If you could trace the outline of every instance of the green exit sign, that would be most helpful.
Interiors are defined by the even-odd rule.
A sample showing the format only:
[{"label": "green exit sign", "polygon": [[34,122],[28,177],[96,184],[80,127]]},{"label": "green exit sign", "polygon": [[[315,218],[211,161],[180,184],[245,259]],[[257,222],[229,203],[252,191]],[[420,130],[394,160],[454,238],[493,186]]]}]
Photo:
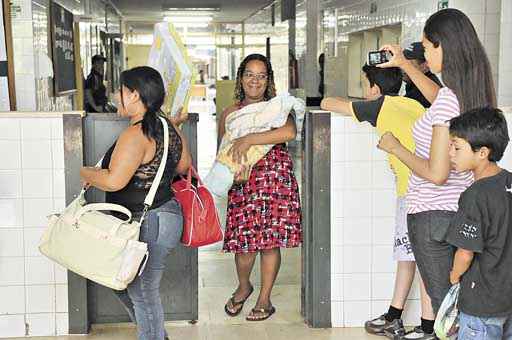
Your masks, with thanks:
[{"label": "green exit sign", "polygon": [[449,0],[439,0],[438,3],[438,10],[440,10],[445,9],[449,7]]}]

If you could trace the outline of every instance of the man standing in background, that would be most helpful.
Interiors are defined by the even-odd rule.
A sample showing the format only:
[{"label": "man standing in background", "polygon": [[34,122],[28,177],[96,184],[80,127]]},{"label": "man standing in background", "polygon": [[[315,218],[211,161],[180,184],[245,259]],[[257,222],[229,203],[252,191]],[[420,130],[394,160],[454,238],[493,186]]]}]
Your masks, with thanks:
[{"label": "man standing in background", "polygon": [[90,73],[85,82],[84,88],[85,94],[85,108],[86,112],[107,112],[106,107],[108,100],[106,93],[106,88],[103,82],[104,78],[104,65],[107,59],[101,55],[94,55],[92,58],[92,68]]}]

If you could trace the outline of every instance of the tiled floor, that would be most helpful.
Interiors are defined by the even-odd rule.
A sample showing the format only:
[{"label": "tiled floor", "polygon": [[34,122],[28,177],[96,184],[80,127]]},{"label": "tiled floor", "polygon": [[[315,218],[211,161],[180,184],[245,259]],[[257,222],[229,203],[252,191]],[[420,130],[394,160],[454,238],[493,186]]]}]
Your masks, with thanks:
[{"label": "tiled floor", "polygon": [[[224,305],[236,286],[236,275],[233,255],[221,253],[219,244],[200,252],[199,259],[199,322],[194,325],[184,322],[174,322],[165,324],[171,339],[204,340],[296,340],[311,339],[320,340],[335,339],[339,340],[348,339],[358,340],[379,338],[366,335],[365,331],[359,328],[335,329],[312,329],[306,326],[300,314],[300,282],[301,278],[300,249],[287,249],[282,251],[283,257],[281,269],[272,296],[272,302],[277,310],[276,314],[264,322],[245,322],[245,316],[254,305],[257,295],[257,290],[247,302],[243,311],[238,317],[232,318],[225,314]],[[215,143],[205,143],[200,141],[216,140],[216,117],[211,115],[211,106],[206,102],[195,102],[195,111],[201,111],[198,127],[198,170],[202,176],[206,175],[215,157]],[[117,324],[113,325],[94,325],[89,336],[67,336],[47,338],[33,338],[43,340],[47,339],[58,340],[78,339],[107,340],[136,339],[135,329],[132,324]],[[301,166],[297,147],[290,146],[294,157],[297,179],[300,183]],[[252,281],[256,288],[259,284],[259,261],[257,261],[252,276]]]},{"label": "tiled floor", "polygon": [[[380,338],[366,335],[364,330],[357,328],[335,329],[312,329],[305,325],[299,311],[300,305],[300,249],[288,249],[283,251],[283,257],[282,266],[273,292],[272,301],[277,310],[276,314],[266,321],[257,323],[245,321],[245,316],[256,301],[256,293],[250,298],[240,316],[233,318],[227,316],[223,310],[224,304],[236,286],[236,276],[233,259],[233,255],[211,251],[201,252],[199,258],[199,320],[197,324],[191,325],[186,322],[170,322],[165,324],[171,339],[202,340],[302,340],[308,339],[323,340],[334,339],[341,340],[348,339],[359,340]],[[87,337],[81,336],[70,336],[33,338],[43,340],[69,340],[74,339],[109,340],[136,339],[135,328],[130,324],[116,324],[112,325],[94,325],[92,331]],[[256,287],[259,281],[259,265],[257,261],[252,276],[252,281]]]}]

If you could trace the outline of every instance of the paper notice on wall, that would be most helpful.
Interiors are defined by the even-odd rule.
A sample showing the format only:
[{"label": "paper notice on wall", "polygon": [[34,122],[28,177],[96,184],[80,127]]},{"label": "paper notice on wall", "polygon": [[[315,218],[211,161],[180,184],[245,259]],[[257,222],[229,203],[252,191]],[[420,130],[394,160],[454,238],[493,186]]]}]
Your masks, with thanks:
[{"label": "paper notice on wall", "polygon": [[[6,46],[5,35],[4,19],[0,20],[0,61],[4,61],[7,60]],[[0,15],[3,19],[3,8],[4,7],[0,6]]]},{"label": "paper notice on wall", "polygon": [[10,111],[9,88],[8,87],[8,78],[6,77],[0,77],[0,112],[6,111]]},{"label": "paper notice on wall", "polygon": [[159,23],[155,25],[153,44],[148,59],[148,65],[159,71],[163,79],[166,91],[166,98],[163,109],[167,113],[175,115],[181,107],[187,109],[193,77],[192,64],[185,47],[179,35],[171,23]]},{"label": "paper notice on wall", "polygon": [[32,20],[32,16],[31,9],[32,3],[31,1],[23,0],[10,0],[10,12],[12,20]]}]

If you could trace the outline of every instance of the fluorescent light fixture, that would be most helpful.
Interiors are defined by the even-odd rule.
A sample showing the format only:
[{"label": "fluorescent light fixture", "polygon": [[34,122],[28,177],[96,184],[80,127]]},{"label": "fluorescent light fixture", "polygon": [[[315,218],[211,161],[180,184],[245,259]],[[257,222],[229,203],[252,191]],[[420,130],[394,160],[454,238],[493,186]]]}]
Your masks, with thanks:
[{"label": "fluorescent light fixture", "polygon": [[165,17],[165,21],[173,23],[173,24],[178,23],[204,23],[208,24],[211,20],[212,22],[212,17],[210,16],[176,16],[172,15],[174,16],[167,16]]},{"label": "fluorescent light fixture", "polygon": [[217,7],[204,7],[196,8],[188,7],[184,7],[182,8],[164,8],[165,11],[180,12],[219,12],[221,8]]},{"label": "fluorescent light fixture", "polygon": [[209,24],[205,22],[201,23],[201,22],[194,23],[190,23],[176,22],[168,21],[166,22],[171,22],[175,27],[179,27],[198,28],[206,28],[210,25]]}]

